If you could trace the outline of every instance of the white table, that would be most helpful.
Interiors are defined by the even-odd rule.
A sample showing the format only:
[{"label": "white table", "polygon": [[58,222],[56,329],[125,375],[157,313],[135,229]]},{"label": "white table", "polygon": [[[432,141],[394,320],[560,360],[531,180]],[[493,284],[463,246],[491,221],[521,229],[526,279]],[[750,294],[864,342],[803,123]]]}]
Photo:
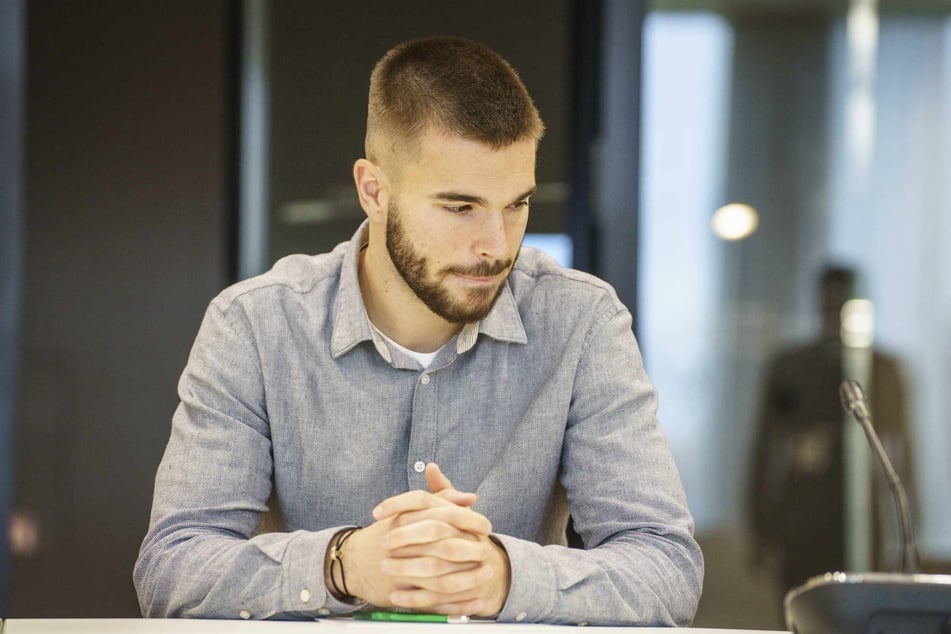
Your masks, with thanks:
[{"label": "white table", "polygon": [[[460,630],[471,628],[486,628],[486,634],[527,634],[545,632],[567,632],[571,627],[529,624],[502,624],[485,621],[459,625],[354,621],[347,618],[298,622],[280,621],[263,621],[164,619],[10,619],[0,622],[0,634],[231,634],[300,634],[306,632],[314,634],[380,634],[384,632],[436,632],[441,629]],[[677,631],[686,631],[698,634],[755,634],[761,630],[697,629],[599,627],[589,630],[594,634],[631,634],[635,631],[639,634],[666,634]]]}]

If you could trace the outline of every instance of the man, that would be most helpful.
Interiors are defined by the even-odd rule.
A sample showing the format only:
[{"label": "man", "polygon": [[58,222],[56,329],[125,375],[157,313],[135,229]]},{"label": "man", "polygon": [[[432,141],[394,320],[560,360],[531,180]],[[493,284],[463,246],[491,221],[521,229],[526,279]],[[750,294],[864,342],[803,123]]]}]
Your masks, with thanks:
[{"label": "man", "polygon": [[[181,401],[157,478],[151,524],[134,571],[144,615],[262,618],[346,614],[364,605],[495,618],[501,621],[685,624],[692,620],[701,588],[702,562],[677,472],[655,417],[656,401],[630,329],[630,316],[608,285],[586,274],[563,269],[537,251],[522,249],[542,122],[522,83],[508,64],[487,47],[454,37],[406,42],[387,53],[372,73],[365,157],[354,164],[355,189],[368,217],[352,239],[327,255],[285,257],[268,273],[226,289],[209,307],[179,386]],[[588,550],[562,547],[568,506]],[[257,531],[270,493],[285,530]]]}]

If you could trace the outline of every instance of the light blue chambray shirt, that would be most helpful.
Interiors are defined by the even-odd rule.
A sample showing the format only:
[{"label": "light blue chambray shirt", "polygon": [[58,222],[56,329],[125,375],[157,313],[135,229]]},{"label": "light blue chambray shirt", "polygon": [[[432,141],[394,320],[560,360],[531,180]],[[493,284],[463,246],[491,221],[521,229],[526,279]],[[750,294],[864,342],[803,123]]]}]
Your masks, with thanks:
[{"label": "light blue chambray shirt", "polygon": [[[178,387],[181,402],[173,418],[170,439],[157,474],[151,523],[135,568],[134,579],[144,615],[233,618],[314,617],[352,611],[355,607],[335,600],[324,586],[323,565],[329,538],[344,526],[372,524],[371,508],[387,497],[426,486],[423,465],[436,461],[458,489],[479,494],[475,508],[489,519],[511,562],[511,588],[498,620],[604,624],[689,624],[701,593],[703,563],[679,476],[656,417],[656,398],[632,334],[630,315],[609,285],[589,275],[560,267],[540,252],[524,247],[502,293],[487,318],[464,328],[439,353],[428,370],[372,334],[356,277],[358,252],[365,235],[365,222],[352,239],[325,255],[284,257],[270,272],[225,289],[208,308]],[[272,487],[288,532],[255,533]],[[587,550],[562,546],[568,507]]]}]

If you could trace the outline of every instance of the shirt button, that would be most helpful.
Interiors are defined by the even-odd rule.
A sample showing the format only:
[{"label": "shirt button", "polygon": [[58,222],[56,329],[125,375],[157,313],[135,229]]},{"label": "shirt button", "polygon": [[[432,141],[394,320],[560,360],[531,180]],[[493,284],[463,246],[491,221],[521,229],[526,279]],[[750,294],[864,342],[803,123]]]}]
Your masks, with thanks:
[{"label": "shirt button", "polygon": [[515,616],[516,620],[516,621],[520,622],[524,620],[527,616],[527,612],[521,612]]},{"label": "shirt button", "polygon": [[329,609],[324,607],[325,608],[321,608],[316,612],[320,615],[325,616],[330,614],[330,610]]},{"label": "shirt button", "polygon": [[307,589],[306,588],[301,590],[300,595],[300,600],[305,603],[309,602],[311,598],[311,592]]},{"label": "shirt button", "polygon": [[424,385],[428,385],[430,382],[430,377],[428,373],[423,373],[420,379],[420,382]]},{"label": "shirt button", "polygon": [[245,610],[241,610],[239,613],[240,618],[245,620],[250,619],[251,615],[249,611]]},{"label": "shirt button", "polygon": [[423,473],[425,470],[425,463],[421,461],[417,461],[414,465],[414,470],[418,473]]}]

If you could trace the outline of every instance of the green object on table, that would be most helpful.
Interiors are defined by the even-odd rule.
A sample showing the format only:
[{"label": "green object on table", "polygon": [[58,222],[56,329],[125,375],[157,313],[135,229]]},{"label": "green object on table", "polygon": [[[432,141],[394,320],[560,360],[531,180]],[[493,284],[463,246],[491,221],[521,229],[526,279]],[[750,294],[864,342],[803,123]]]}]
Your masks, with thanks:
[{"label": "green object on table", "polygon": [[353,618],[359,620],[382,621],[405,622],[449,623],[456,624],[468,623],[468,617],[463,616],[457,617],[451,617],[447,615],[437,614],[377,611],[357,611],[352,614]]}]

